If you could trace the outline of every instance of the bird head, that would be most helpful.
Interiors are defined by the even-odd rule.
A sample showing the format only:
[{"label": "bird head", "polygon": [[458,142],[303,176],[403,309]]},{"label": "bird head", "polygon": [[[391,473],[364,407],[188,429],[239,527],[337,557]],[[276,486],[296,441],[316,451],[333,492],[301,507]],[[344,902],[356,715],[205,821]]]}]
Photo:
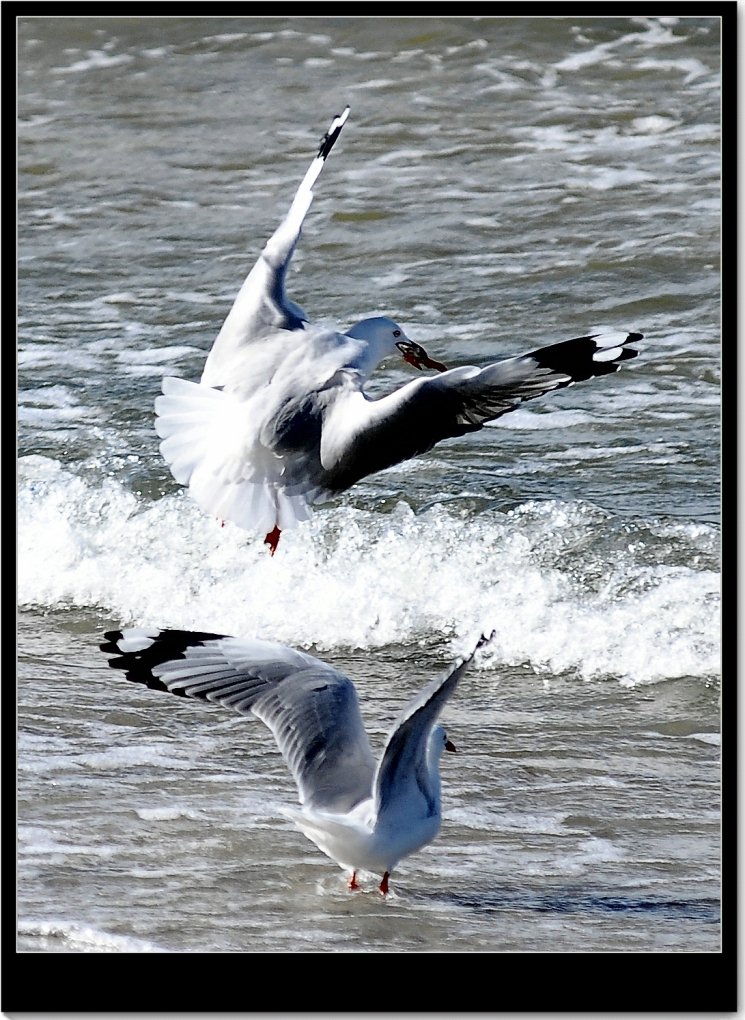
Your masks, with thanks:
[{"label": "bird head", "polygon": [[419,369],[429,368],[442,372],[447,371],[447,366],[431,358],[421,346],[408,338],[401,326],[386,316],[377,316],[360,321],[347,331],[348,336],[365,341],[374,357],[375,363],[398,351],[405,362]]},{"label": "bird head", "polygon": [[446,731],[442,725],[436,726],[430,739],[435,748],[439,748],[443,751],[447,751],[453,753],[457,753],[457,748],[449,739]]}]

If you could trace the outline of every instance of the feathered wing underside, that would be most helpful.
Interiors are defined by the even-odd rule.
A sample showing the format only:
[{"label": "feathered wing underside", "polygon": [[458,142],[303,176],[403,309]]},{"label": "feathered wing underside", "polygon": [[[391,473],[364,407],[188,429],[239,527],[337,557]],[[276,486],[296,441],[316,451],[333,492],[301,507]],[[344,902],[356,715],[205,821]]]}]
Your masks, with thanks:
[{"label": "feathered wing underside", "polygon": [[361,393],[353,394],[329,415],[322,454],[324,488],[339,493],[367,475],[429,450],[439,441],[475,431],[525,402],[557,389],[597,376],[615,372],[623,361],[636,357],[638,352],[625,345],[643,339],[640,333],[614,333],[576,338],[481,368],[465,366],[411,382],[388,396],[368,401]]},{"label": "feathered wing underside", "polygon": [[133,629],[108,632],[100,649],[115,656],[108,665],[124,671],[128,680],[178,695],[213,702],[246,715],[253,714],[268,726],[297,784],[301,804],[323,809],[345,811],[371,794],[375,764],[360,714],[355,688],[349,679],[314,657],[272,642],[185,631]]},{"label": "feathered wing underside", "polygon": [[306,808],[345,813],[361,801],[371,796],[375,763],[361,718],[355,688],[347,678],[327,667],[308,669],[288,680],[279,683],[256,702],[253,712],[270,728],[298,786],[300,803]]},{"label": "feathered wing underside", "polygon": [[452,669],[430,683],[408,703],[398,718],[386,744],[375,778],[375,813],[379,818],[393,802],[402,797],[402,792],[407,786],[413,794],[415,786],[426,813],[434,813],[437,807],[433,793],[431,780],[427,771],[427,747],[430,735],[446,702],[450,697],[473,658],[472,653]]},{"label": "feathered wing underside", "polygon": [[288,298],[285,291],[286,274],[301,233],[302,226],[313,199],[313,187],[334,144],[349,114],[349,106],[343,113],[335,118],[321,142],[319,149],[296,193],[288,213],[267,243],[243,284],[207,358],[201,381],[208,386],[219,386],[230,382],[231,366],[243,347],[259,338],[279,329],[290,330],[300,329],[308,318],[301,308]]}]

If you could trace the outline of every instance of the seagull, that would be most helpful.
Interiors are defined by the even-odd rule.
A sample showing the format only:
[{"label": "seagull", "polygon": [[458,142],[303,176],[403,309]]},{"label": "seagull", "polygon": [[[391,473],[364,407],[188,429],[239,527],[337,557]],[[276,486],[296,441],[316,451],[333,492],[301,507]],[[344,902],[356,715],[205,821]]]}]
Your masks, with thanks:
[{"label": "seagull", "polygon": [[[185,486],[202,510],[252,533],[263,534],[273,556],[282,531],[310,518],[313,505],[335,498],[362,478],[430,450],[437,442],[478,430],[525,401],[593,377],[615,372],[622,362],[639,354],[630,344],[644,338],[640,332],[611,332],[582,336],[480,367],[469,365],[449,369],[407,336],[402,327],[386,315],[363,319],[344,331],[311,323],[305,312],[285,295],[287,271],[313,197],[313,187],[350,113],[348,107],[331,123],[285,217],[264,248],[244,282],[208,356],[199,382],[165,376],[155,406],[160,449],[176,481]],[[421,376],[374,400],[364,388],[376,368],[393,356],[420,370],[431,369],[438,374]]]},{"label": "seagull", "polygon": [[260,720],[270,729],[297,786],[300,808],[282,810],[313,843],[344,870],[351,871],[348,889],[361,889],[356,877],[360,871],[382,876],[378,889],[385,896],[389,891],[389,877],[398,863],[434,840],[441,826],[440,758],[443,752],[456,750],[437,719],[475,654],[491,638],[481,637],[472,652],[410,699],[397,718],[379,761],[375,761],[360,713],[354,682],[330,665],[310,655],[275,642],[188,631],[132,628],[105,633],[101,651],[115,655],[107,664],[124,672],[127,680],[178,695],[213,702]]}]

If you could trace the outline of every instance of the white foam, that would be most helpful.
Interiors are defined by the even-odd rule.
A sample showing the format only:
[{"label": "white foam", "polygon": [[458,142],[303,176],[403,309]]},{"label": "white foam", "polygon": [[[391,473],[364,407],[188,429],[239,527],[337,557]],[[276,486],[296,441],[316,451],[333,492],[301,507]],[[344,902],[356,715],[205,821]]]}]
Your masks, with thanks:
[{"label": "white foam", "polygon": [[[683,38],[675,34],[658,20],[637,19],[642,31],[618,35],[610,40],[596,45],[587,50],[570,55],[554,65],[554,70],[572,72],[594,65],[609,62],[618,50],[623,51],[623,55],[615,57],[616,61],[623,59],[629,64],[633,53],[637,48],[646,49],[662,45],[678,44]],[[639,61],[635,66],[644,66],[644,61]]]},{"label": "white foam", "polygon": [[197,355],[201,353],[198,348],[182,345],[177,346],[164,346],[160,348],[155,348],[140,350],[133,350],[129,349],[118,353],[117,358],[121,363],[151,365],[174,361],[188,355]]},{"label": "white foam", "polygon": [[[647,452],[651,449],[657,451],[674,453],[675,447],[670,444],[656,443],[650,446],[632,445],[615,446],[609,447],[591,446],[584,448],[574,447],[563,450],[550,450],[543,454],[544,459],[550,461],[567,461],[573,464],[583,460],[614,459],[624,456],[637,456],[641,453]],[[646,463],[650,463],[647,458]]]},{"label": "white foam", "polygon": [[[584,677],[613,677],[626,686],[680,676],[712,678],[719,676],[719,575],[711,566],[719,535],[713,526],[623,522],[622,541],[614,518],[583,503],[530,502],[508,513],[435,505],[417,515],[404,501],[388,514],[344,505],[321,508],[310,523],[284,533],[276,557],[269,557],[261,539],[204,515],[182,491],[151,503],[137,498],[117,481],[81,479],[49,459],[34,457],[22,459],[19,507],[19,601],[22,606],[43,608],[100,607],[112,616],[112,625],[167,626],[268,638],[299,646],[372,648],[417,640],[444,640],[459,655],[478,630],[497,632],[482,658],[486,665],[528,664],[548,675],[568,671]],[[97,766],[116,767],[113,758]]]},{"label": "white foam", "polygon": [[203,815],[190,809],[176,806],[167,806],[169,807],[149,808],[144,808],[136,809],[136,813],[143,821],[173,821],[183,817],[192,820],[203,820]]},{"label": "white foam", "polygon": [[[232,43],[247,37],[248,33],[242,32],[238,32],[236,33],[220,33],[208,36],[205,36],[203,41],[206,43],[210,43],[214,42],[219,44]],[[271,38],[272,33],[264,33],[265,38]],[[254,38],[259,37],[255,35]]]},{"label": "white foam", "polygon": [[116,54],[110,55],[102,50],[98,51],[89,50],[86,58],[75,62],[65,67],[55,68],[60,73],[71,73],[112,67],[131,62],[134,58],[128,54]]},{"label": "white foam", "polygon": [[517,431],[554,430],[558,428],[567,428],[577,425],[588,424],[594,420],[594,416],[585,411],[572,410],[543,411],[538,409],[532,410],[522,407],[518,407],[509,414],[492,423],[487,423],[487,427],[500,428]]},{"label": "white foam", "polygon": [[61,943],[78,952],[117,952],[126,953],[169,952],[154,943],[149,941],[102,931],[97,928],[63,920],[52,920],[48,921],[20,921],[18,925],[18,936],[27,939],[39,939],[41,944],[53,951],[55,945]]},{"label": "white foam", "polygon": [[690,735],[691,739],[714,746],[721,746],[721,735],[717,733],[694,733]]},{"label": "white foam", "polygon": [[632,122],[632,126],[636,132],[647,134],[658,134],[670,130],[671,128],[680,126],[680,122],[668,117],[656,115],[635,118]]},{"label": "white foam", "polygon": [[687,85],[698,78],[702,78],[711,81],[711,72],[704,63],[695,58],[682,58],[675,60],[648,59],[639,61],[636,66],[638,70],[658,72],[674,71],[683,74],[682,84]]},{"label": "white foam", "polygon": [[599,865],[625,861],[626,857],[622,849],[607,839],[591,837],[584,840],[570,853],[555,858],[552,864],[557,870],[571,874],[578,874],[589,870],[591,873]]},{"label": "white foam", "polygon": [[[198,766],[198,752],[176,747],[170,744],[150,742],[129,747],[115,746],[103,751],[94,751],[72,755],[67,749],[55,754],[45,751],[43,755],[27,755],[19,760],[19,771],[50,776],[58,772],[66,774],[74,766],[87,773],[94,772],[126,772],[134,767],[151,766],[160,769],[188,770]],[[86,848],[77,847],[75,852],[85,852]],[[65,847],[66,852],[72,852],[71,848]]]},{"label": "white foam", "polygon": [[639,170],[632,166],[614,168],[610,167],[587,166],[580,169],[583,176],[567,175],[566,183],[568,187],[587,188],[599,191],[606,191],[618,187],[624,187],[648,182],[652,180],[652,176],[647,172]]}]

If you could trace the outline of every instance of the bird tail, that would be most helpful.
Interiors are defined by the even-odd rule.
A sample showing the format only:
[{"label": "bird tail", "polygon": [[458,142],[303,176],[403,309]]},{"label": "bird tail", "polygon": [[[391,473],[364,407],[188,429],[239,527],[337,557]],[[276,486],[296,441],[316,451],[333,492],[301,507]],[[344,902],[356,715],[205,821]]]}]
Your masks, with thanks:
[{"label": "bird tail", "polygon": [[174,377],[165,377],[162,384],[163,394],[155,400],[156,421],[155,428],[162,440],[160,449],[176,481],[184,485],[190,485],[192,478],[207,458],[216,429],[224,418],[227,407],[223,391]]},{"label": "bird tail", "polygon": [[163,394],[155,400],[157,434],[161,437],[160,450],[177,482],[188,487],[189,493],[203,511],[225,521],[229,521],[248,531],[262,534],[270,532],[275,526],[285,530],[310,517],[309,500],[315,493],[285,492],[281,481],[282,461],[268,450],[245,448],[245,409],[233,395],[222,390],[174,377],[165,377],[162,384]]}]

